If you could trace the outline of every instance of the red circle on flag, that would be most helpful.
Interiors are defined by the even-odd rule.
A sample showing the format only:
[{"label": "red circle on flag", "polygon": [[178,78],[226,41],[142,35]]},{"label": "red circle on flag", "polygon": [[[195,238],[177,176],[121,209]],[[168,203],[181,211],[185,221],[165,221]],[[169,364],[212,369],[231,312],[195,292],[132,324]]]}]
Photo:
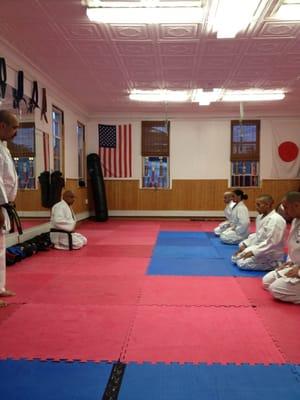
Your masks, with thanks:
[{"label": "red circle on flag", "polygon": [[294,142],[287,141],[282,143],[281,143],[278,148],[278,153],[280,157],[283,161],[288,162],[295,160],[297,157],[299,152],[299,148],[298,147]]}]

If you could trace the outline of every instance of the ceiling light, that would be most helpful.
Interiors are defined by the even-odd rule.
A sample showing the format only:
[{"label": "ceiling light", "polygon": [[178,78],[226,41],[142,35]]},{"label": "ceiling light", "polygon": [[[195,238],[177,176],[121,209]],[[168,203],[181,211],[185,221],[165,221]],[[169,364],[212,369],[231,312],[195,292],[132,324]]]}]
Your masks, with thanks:
[{"label": "ceiling light", "polygon": [[256,90],[252,89],[254,90],[234,91],[226,90],[223,95],[221,101],[230,102],[256,101],[270,101],[281,100],[286,96],[282,90]]},{"label": "ceiling light", "polygon": [[149,102],[185,102],[189,100],[189,93],[186,91],[173,91],[164,89],[162,90],[150,90],[146,91],[140,90],[132,90],[129,96],[130,100]]},{"label": "ceiling light", "polygon": [[215,102],[220,100],[223,90],[221,89],[213,89],[213,91],[205,91],[202,89],[197,89],[193,92],[192,97],[192,102],[197,102],[202,106],[210,105],[211,102]]},{"label": "ceiling light", "polygon": [[255,102],[281,100],[285,97],[285,93],[281,90],[261,90],[257,89],[237,90],[214,89],[211,91],[205,91],[202,89],[196,89],[192,91],[179,91],[162,89],[160,90],[139,90],[133,89],[128,97],[132,100],[147,102],[198,102],[200,106],[208,105],[213,102],[242,102],[257,101]]},{"label": "ceiling light", "polygon": [[249,0],[245,1],[239,0],[215,0],[214,4],[212,5],[208,24],[211,26],[214,32],[217,32],[217,38],[234,38],[238,32],[245,30],[250,24],[254,17],[258,7],[262,0]]},{"label": "ceiling light", "polygon": [[298,0],[284,0],[278,9],[273,16],[274,18],[282,20],[292,20],[297,21],[295,20],[300,20],[300,1]]},{"label": "ceiling light", "polygon": [[88,7],[90,4],[97,4],[97,6],[89,7],[87,9],[87,16],[92,21],[103,23],[172,23],[200,23],[203,19],[202,1],[165,1],[161,2],[157,0],[150,0],[134,2],[115,2],[97,1],[91,3],[87,0]]}]

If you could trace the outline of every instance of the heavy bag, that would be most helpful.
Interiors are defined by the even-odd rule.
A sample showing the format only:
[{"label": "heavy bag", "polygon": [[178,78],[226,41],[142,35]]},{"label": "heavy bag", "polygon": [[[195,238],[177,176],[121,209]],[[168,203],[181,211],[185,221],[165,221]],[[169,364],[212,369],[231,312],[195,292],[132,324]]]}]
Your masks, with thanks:
[{"label": "heavy bag", "polygon": [[96,221],[106,221],[108,218],[108,214],[106,196],[104,183],[102,171],[98,154],[92,153],[87,156],[87,167],[91,185],[93,197],[94,202],[95,216]]},{"label": "heavy bag", "polygon": [[46,208],[50,208],[50,173],[49,171],[45,171],[41,173],[38,178],[40,184],[41,190],[41,202],[42,206]]},{"label": "heavy bag", "polygon": [[50,207],[61,201],[61,196],[63,187],[65,186],[65,182],[61,172],[59,171],[55,171],[51,173],[50,186],[50,192],[49,201]]}]

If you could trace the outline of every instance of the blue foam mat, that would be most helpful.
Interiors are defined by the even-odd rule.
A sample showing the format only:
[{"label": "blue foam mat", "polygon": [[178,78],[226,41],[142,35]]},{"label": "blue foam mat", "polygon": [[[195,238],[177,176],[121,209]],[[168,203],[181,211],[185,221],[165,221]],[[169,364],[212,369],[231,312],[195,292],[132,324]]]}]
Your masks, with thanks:
[{"label": "blue foam mat", "polygon": [[200,257],[196,258],[176,257],[154,257],[150,262],[148,269],[147,274],[152,275],[168,275],[191,276],[233,276],[232,268],[234,267],[231,262],[220,259],[203,259]]},{"label": "blue foam mat", "polygon": [[204,239],[208,239],[211,237],[210,232],[205,232],[185,231],[160,231],[158,237],[159,238],[196,238],[200,239],[200,238]]},{"label": "blue foam mat", "polygon": [[119,395],[118,400],[184,400],[188,399],[215,400],[300,400],[300,385],[299,376],[295,373],[292,365],[272,365],[268,366],[258,365],[253,366],[245,365],[184,365],[172,364],[168,365],[162,364],[153,365],[147,364],[139,365],[130,363],[126,368]]},{"label": "blue foam mat", "polygon": [[211,241],[209,240],[211,239],[199,237],[201,238],[195,237],[181,237],[183,238],[177,237],[158,237],[156,244],[158,246],[169,246],[167,245],[176,246],[211,246]]},{"label": "blue foam mat", "polygon": [[175,246],[169,245],[167,246],[156,246],[153,251],[153,257],[173,257],[200,258],[222,258],[217,251],[213,246]]},{"label": "blue foam mat", "polygon": [[15,360],[0,360],[0,397],[4,400],[82,400],[101,399],[110,376],[112,366],[107,363],[94,363],[66,362]]},{"label": "blue foam mat", "polygon": [[152,258],[148,268],[147,274],[152,275],[170,275],[193,276],[225,276],[254,277],[262,276],[266,273],[263,271],[245,271],[241,270],[231,262],[231,257],[238,249],[238,245],[228,245],[221,242],[220,239],[210,232],[188,232],[167,231],[160,232],[154,249]]}]

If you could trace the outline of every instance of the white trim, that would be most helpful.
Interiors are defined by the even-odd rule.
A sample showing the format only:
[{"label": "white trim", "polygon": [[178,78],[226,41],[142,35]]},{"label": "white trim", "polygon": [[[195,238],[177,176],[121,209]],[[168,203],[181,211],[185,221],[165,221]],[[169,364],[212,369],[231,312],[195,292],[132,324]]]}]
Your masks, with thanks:
[{"label": "white trim", "polygon": [[50,211],[18,211],[18,215],[22,218],[22,217],[27,218],[50,218]]},{"label": "white trim", "polygon": [[86,219],[88,219],[90,216],[91,215],[89,211],[84,211],[86,212],[83,212],[76,214],[76,220],[78,221]]},{"label": "white trim", "polygon": [[18,243],[21,243],[30,239],[36,236],[49,231],[50,229],[50,222],[39,225],[37,225],[33,227],[26,229],[24,231],[22,235],[17,235],[19,234],[15,232],[10,234],[7,234],[5,238],[6,243],[6,247],[9,247],[14,245]]},{"label": "white trim", "polygon": [[[109,210],[109,216],[114,217],[120,216],[121,217],[125,216],[132,217],[187,217],[185,218],[192,217],[224,217],[224,211],[213,210],[211,211],[206,211],[184,210]],[[256,217],[257,214],[254,210],[249,212],[250,217]]]},{"label": "white trim", "polygon": [[[13,233],[5,235],[6,247],[9,247],[22,242],[29,240],[34,237],[43,233],[51,231],[50,230],[50,222],[46,222],[46,223],[34,226],[30,228],[24,229],[23,234],[21,235],[17,235],[19,234],[15,232]],[[90,214],[87,210],[86,212],[76,214],[76,218],[78,221],[83,220],[89,218]],[[23,214],[28,212],[20,212],[19,215]],[[39,213],[47,213],[46,211],[42,211]],[[37,216],[37,212],[36,211],[35,216]]]}]

